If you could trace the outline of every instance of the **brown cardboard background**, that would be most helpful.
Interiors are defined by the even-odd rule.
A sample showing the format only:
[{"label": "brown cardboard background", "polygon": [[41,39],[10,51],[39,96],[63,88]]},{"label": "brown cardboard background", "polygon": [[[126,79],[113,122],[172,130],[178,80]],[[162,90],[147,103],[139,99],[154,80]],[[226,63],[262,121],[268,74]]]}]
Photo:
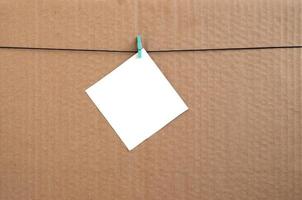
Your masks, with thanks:
[{"label": "brown cardboard background", "polygon": [[123,49],[124,50],[135,49],[134,38],[140,32],[143,36],[144,45],[148,50],[193,48],[219,48],[261,46],[302,45],[301,27],[302,23],[302,2],[298,0],[188,0],[133,0],[45,0],[41,1],[29,0],[25,1],[19,0],[0,0],[1,9],[0,20],[0,44],[10,46],[23,46],[69,48]]},{"label": "brown cardboard background", "polygon": [[114,68],[130,55],[105,53],[1,50],[1,85],[1,138],[0,143],[1,161],[1,199],[300,199],[302,194],[301,141],[301,50],[297,49],[218,52],[155,53],[151,55],[191,109],[133,151],[128,152],[116,135],[86,95],[83,90]]},{"label": "brown cardboard background", "polygon": [[[301,49],[287,49],[199,52],[150,53],[152,57],[188,105],[190,109],[133,151],[128,151],[84,92],[86,88],[112,70],[132,54],[126,53],[47,51],[0,49],[0,200],[21,199],[195,199],[302,199],[302,168],[301,107],[302,103],[301,64],[302,54]],[[0,45],[8,45],[45,47],[134,49],[134,37],[138,32],[143,33],[144,46],[148,49],[187,48],[211,48],[259,46],[301,45],[301,1],[176,1],[96,1],[2,1],[0,3]]]}]

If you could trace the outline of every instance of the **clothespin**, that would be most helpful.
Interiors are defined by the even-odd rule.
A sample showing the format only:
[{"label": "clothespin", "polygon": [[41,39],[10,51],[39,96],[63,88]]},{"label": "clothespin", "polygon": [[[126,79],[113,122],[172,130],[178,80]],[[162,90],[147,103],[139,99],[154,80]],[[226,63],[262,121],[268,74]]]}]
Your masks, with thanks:
[{"label": "clothespin", "polygon": [[141,51],[143,47],[142,46],[141,36],[139,35],[137,35],[137,46],[138,54],[138,58],[141,58],[142,56],[142,51]]}]

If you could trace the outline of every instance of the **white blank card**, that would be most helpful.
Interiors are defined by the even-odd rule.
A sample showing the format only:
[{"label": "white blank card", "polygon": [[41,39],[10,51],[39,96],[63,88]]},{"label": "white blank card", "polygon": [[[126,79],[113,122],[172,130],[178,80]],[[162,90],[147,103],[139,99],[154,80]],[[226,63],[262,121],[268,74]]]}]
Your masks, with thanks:
[{"label": "white blank card", "polygon": [[90,87],[86,91],[99,110],[104,116],[115,131],[129,150],[131,150],[162,128],[182,113],[188,109],[186,105],[153,61],[146,51],[142,48],[142,57],[138,58],[137,54],[134,55],[119,66],[110,73]]}]

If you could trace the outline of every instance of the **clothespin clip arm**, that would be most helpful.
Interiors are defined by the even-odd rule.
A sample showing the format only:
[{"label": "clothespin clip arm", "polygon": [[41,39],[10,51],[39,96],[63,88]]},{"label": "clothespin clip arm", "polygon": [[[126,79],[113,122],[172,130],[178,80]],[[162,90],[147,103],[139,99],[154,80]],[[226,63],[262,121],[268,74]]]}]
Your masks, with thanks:
[{"label": "clothespin clip arm", "polygon": [[138,54],[138,58],[141,58],[142,56],[142,47],[143,49],[142,44],[141,36],[139,35],[137,35],[137,46]]}]

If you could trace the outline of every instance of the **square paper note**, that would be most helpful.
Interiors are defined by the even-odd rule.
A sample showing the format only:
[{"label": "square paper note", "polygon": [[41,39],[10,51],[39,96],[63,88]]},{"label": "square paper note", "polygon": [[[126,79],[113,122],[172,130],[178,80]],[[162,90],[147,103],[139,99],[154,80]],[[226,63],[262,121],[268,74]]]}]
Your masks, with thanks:
[{"label": "square paper note", "polygon": [[155,133],[175,118],[188,109],[186,105],[147,53],[143,48],[141,58],[137,58],[137,54],[134,55],[102,79],[90,87],[86,91],[89,96],[125,144],[130,151],[132,149]]}]

